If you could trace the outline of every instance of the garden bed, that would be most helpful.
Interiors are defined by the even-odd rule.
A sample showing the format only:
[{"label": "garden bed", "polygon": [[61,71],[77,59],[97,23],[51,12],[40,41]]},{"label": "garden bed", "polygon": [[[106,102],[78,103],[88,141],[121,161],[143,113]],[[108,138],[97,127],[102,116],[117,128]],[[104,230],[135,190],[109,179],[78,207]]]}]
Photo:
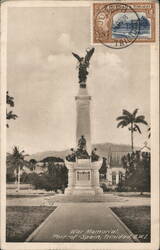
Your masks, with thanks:
[{"label": "garden bed", "polygon": [[31,207],[25,206],[13,206],[11,207],[7,207],[6,212],[6,241],[9,242],[24,242],[29,235],[50,215],[56,208],[54,205],[54,207],[38,206],[29,206]]},{"label": "garden bed", "polygon": [[116,215],[122,220],[131,231],[132,233],[136,235],[140,242],[150,242],[150,220],[151,222],[150,213],[150,207],[148,206],[135,206],[133,207],[113,207],[111,208]]}]

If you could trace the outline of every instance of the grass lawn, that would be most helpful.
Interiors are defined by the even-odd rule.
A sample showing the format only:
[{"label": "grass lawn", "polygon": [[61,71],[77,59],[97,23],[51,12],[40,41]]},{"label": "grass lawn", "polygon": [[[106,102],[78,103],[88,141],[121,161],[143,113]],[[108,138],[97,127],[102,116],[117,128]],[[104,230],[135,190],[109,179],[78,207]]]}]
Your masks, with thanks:
[{"label": "grass lawn", "polygon": [[113,207],[111,208],[116,215],[123,221],[132,232],[133,233],[137,235],[139,240],[142,242],[150,242],[150,207],[148,206],[136,206],[138,207],[132,206],[134,207]]},{"label": "grass lawn", "polygon": [[140,194],[140,192],[138,193],[126,193],[128,192],[124,193],[118,192],[120,193],[117,193],[115,194],[121,197],[133,197],[146,198],[150,198],[151,197],[150,193],[148,193]]},{"label": "grass lawn", "polygon": [[52,194],[47,193],[47,194],[40,193],[38,194],[9,194],[8,193],[7,198],[11,199],[18,198],[32,198],[39,197],[43,197],[48,196],[46,197],[51,196],[55,196],[55,194],[51,193]]},{"label": "grass lawn", "polygon": [[6,208],[6,218],[7,216],[6,225],[6,241],[9,242],[24,242],[29,235],[37,228],[39,224],[45,220],[49,215],[52,212],[56,209],[56,207],[36,206],[11,206]]}]

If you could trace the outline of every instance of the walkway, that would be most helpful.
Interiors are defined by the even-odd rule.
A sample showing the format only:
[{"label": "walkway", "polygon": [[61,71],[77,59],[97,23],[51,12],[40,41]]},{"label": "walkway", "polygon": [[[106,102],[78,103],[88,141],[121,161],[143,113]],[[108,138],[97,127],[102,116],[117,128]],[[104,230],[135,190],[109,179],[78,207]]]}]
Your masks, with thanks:
[{"label": "walkway", "polygon": [[44,223],[40,225],[38,229],[34,232],[31,235],[27,241],[38,242],[120,242],[133,242],[130,231],[126,228],[122,222],[116,217],[109,207],[106,206],[106,203],[60,203],[55,211],[46,219]]},{"label": "walkway", "polygon": [[[7,197],[7,206],[52,206],[59,205],[61,202],[64,203],[64,195],[58,194],[60,195],[48,195],[46,194],[45,196],[40,194],[33,196],[35,195],[30,196],[28,195],[24,195],[20,193],[18,198],[14,196]],[[112,193],[108,193],[104,194],[104,201],[105,205],[109,207],[116,206],[149,206],[150,204],[150,198],[148,197],[133,197],[126,194],[126,196],[120,196],[116,194]],[[74,200],[74,202],[73,205],[75,202]]]}]

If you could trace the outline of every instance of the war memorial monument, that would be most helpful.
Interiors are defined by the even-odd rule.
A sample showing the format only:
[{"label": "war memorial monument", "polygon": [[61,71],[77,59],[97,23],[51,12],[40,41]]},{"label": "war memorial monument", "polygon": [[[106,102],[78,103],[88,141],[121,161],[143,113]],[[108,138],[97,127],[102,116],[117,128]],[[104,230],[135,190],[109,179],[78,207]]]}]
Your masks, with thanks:
[{"label": "war memorial monument", "polygon": [[78,60],[78,68],[79,88],[77,96],[75,97],[76,105],[76,141],[77,149],[71,149],[72,153],[66,157],[65,163],[68,170],[68,186],[65,191],[65,195],[68,196],[91,197],[98,198],[103,197],[103,192],[99,184],[99,170],[102,165],[102,159],[96,153],[96,149],[92,150],[91,145],[91,131],[90,108],[91,97],[88,93],[87,84],[86,84],[88,72],[87,70],[89,67],[90,60],[93,54],[95,49],[94,48],[86,50],[86,57],[81,57],[74,53],[72,53],[74,57]]}]

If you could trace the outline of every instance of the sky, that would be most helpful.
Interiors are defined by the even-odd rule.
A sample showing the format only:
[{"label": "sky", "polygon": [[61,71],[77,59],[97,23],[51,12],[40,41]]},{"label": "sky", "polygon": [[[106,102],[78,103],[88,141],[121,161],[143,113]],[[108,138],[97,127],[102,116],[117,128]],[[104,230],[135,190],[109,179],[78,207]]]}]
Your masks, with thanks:
[{"label": "sky", "polygon": [[[91,46],[91,38],[90,9],[87,7],[72,7],[62,8],[48,7],[44,8],[36,7],[32,8],[28,7],[10,7],[8,12],[7,57],[7,88],[11,96],[14,96],[15,102],[14,112],[18,115],[18,119],[9,121],[9,127],[7,130],[7,150],[11,151],[14,145],[19,146],[20,149],[30,154],[50,150],[61,150],[70,148],[75,146],[76,113],[75,98],[78,92],[78,72],[76,68],[77,64],[76,60],[71,53],[72,51],[80,55],[85,55],[85,50]],[[149,123],[150,117],[150,50],[149,45],[137,44],[134,43],[127,48],[121,49],[111,49],[100,44],[95,46],[95,52],[91,60],[87,84],[89,93],[92,97],[91,108],[91,132],[92,143],[97,143],[110,142],[115,143],[130,144],[130,135],[127,128],[117,128],[117,124],[116,117],[122,114],[122,109],[126,109],[132,112],[135,108],[139,109],[138,113],[144,115]],[[135,135],[135,144],[142,147],[147,138],[147,129],[143,124],[141,127],[143,135]]]},{"label": "sky", "polygon": [[[126,16],[128,21],[132,20],[136,20],[139,18],[137,17],[141,18],[142,16],[145,17],[146,17],[146,13],[144,12],[139,12],[135,14],[134,12],[130,12],[126,13],[125,14],[123,13],[118,13],[113,16],[113,21],[116,22],[120,19],[118,18],[121,18],[125,16],[125,18]],[[148,20],[150,20],[149,17]],[[137,16],[138,14],[138,17]]]}]

